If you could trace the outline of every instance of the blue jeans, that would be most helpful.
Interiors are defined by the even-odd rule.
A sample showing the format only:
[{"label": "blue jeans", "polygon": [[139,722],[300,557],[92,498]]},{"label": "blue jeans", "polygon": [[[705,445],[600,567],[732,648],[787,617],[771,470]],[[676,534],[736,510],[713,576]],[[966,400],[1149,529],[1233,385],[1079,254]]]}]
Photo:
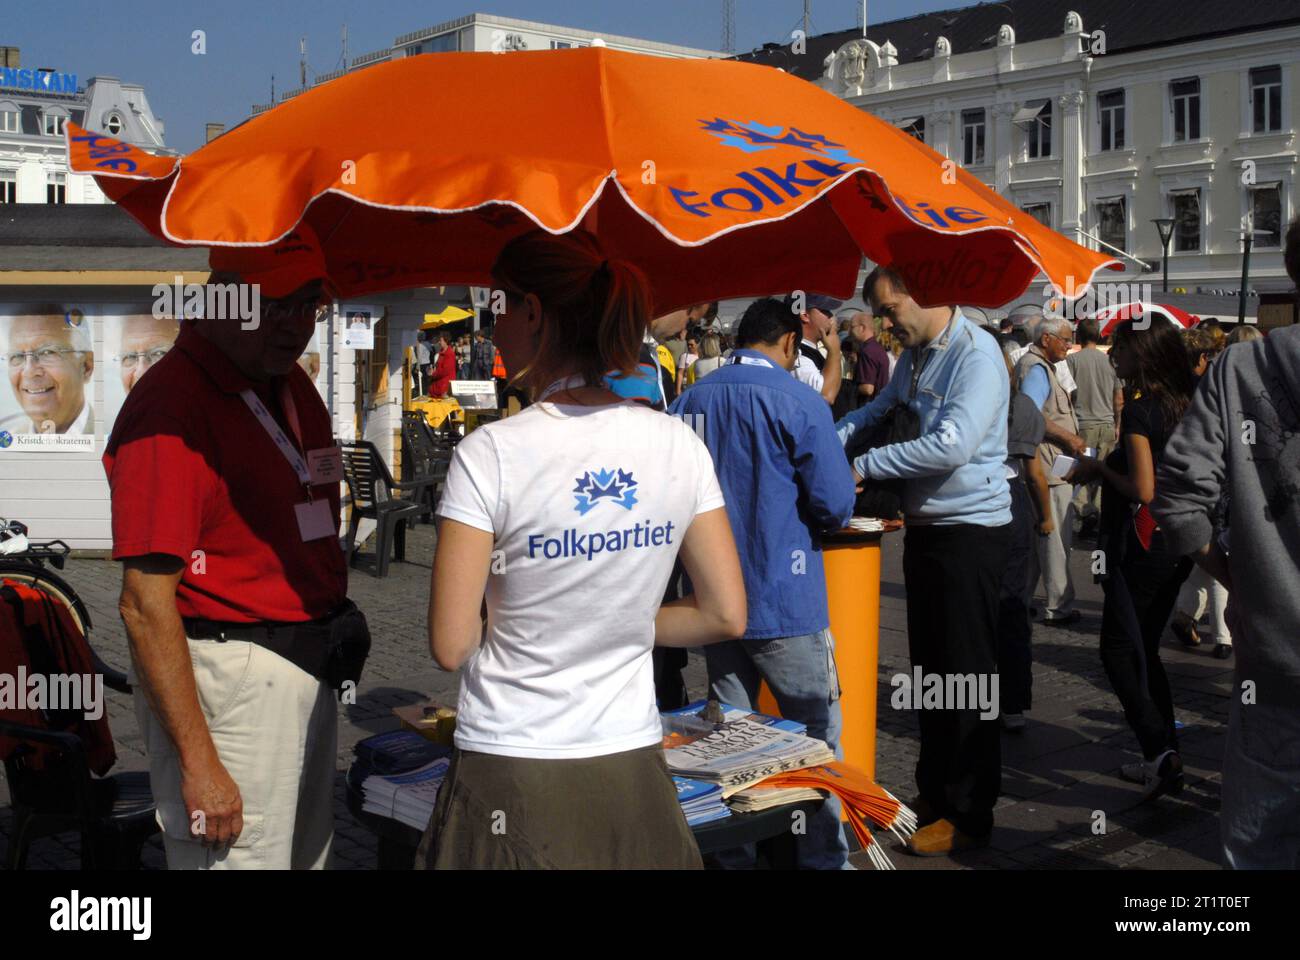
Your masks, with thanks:
[{"label": "blue jeans", "polygon": [[[712,697],[735,707],[756,711],[760,681],[766,681],[784,718],[806,724],[808,736],[827,742],[838,758],[844,758],[839,739],[843,727],[831,632],[827,629],[814,634],[772,639],[731,641],[709,645],[704,648]],[[840,819],[841,805],[833,794],[807,822],[806,832],[796,840],[798,866],[803,869],[848,869],[848,846]],[[747,860],[753,861],[752,848],[746,848]]]},{"label": "blue jeans", "polygon": [[1222,773],[1221,838],[1227,865],[1233,869],[1300,869],[1300,711],[1291,705],[1241,704],[1241,684],[1236,682],[1230,703],[1229,726]]}]

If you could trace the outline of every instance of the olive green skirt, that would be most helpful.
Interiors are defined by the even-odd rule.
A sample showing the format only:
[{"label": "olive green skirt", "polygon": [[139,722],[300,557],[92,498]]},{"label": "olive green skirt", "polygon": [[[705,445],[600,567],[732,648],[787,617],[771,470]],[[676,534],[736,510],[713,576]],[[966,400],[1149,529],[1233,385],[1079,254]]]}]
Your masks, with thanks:
[{"label": "olive green skirt", "polygon": [[519,758],[456,750],[416,857],[417,869],[701,869],[700,853],[683,814],[660,745],[630,751],[592,758],[562,759]]}]

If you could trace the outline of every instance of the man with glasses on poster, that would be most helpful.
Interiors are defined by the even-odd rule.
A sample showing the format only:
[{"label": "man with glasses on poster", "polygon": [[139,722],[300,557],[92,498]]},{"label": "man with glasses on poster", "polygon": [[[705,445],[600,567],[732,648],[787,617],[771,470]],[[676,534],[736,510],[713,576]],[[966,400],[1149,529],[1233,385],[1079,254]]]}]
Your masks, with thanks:
[{"label": "man with glasses on poster", "polygon": [[175,319],[167,317],[157,318],[147,314],[123,317],[117,359],[122,384],[125,392],[129,393],[140,378],[169,351],[178,336],[179,326]]},{"label": "man with glasses on poster", "polygon": [[35,433],[84,435],[95,433],[94,412],[86,389],[93,379],[94,359],[88,322],[80,311],[68,310],[56,305],[43,305],[24,309],[8,319],[4,359],[10,385],[21,412],[12,414],[0,422],[0,429],[19,434]]}]

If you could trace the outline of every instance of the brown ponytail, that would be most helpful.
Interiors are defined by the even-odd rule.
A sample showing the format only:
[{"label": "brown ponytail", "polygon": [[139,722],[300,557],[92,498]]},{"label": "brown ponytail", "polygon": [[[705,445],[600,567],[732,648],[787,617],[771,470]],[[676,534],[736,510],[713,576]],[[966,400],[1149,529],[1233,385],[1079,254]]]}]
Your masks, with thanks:
[{"label": "brown ponytail", "polygon": [[648,287],[643,273],[629,262],[607,258],[595,236],[580,230],[557,236],[538,229],[515,238],[502,249],[491,272],[496,284],[518,294],[536,294],[542,306],[543,318],[537,354],[512,380],[523,383],[534,395],[571,369],[588,385],[599,385],[605,374],[616,371],[628,376],[635,370],[649,318]]}]

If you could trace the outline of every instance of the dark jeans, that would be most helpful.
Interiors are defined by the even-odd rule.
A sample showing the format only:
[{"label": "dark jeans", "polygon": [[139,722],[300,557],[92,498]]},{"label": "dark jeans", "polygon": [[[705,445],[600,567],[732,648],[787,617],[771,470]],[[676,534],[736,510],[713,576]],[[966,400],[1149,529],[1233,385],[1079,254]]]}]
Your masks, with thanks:
[{"label": "dark jeans", "polygon": [[1032,626],[1029,611],[1031,585],[1029,581],[1030,561],[1036,546],[1035,516],[1028,491],[1022,479],[1009,480],[1012,503],[1012,522],[1009,529],[1007,561],[1001,578],[998,626],[998,657],[1000,708],[1002,714],[1020,714],[1030,709],[1032,702]]},{"label": "dark jeans", "polygon": [[1177,748],[1172,697],[1169,682],[1159,654],[1161,636],[1175,604],[1180,587],[1190,571],[1193,562],[1165,551],[1163,536],[1156,531],[1150,551],[1144,550],[1129,528],[1121,560],[1102,583],[1105,597],[1100,645],[1100,652],[1105,671],[1147,760],[1154,759],[1166,750]]},{"label": "dark jeans", "polygon": [[[1000,582],[1009,550],[1010,525],[994,528],[967,525],[909,526],[905,535],[903,564],[907,599],[908,640],[912,663],[926,674],[991,676],[996,673]],[[919,710],[921,749],[915,777],[923,800],[940,816],[949,820],[965,834],[982,837],[990,833],[993,823],[993,808],[1000,791],[1000,736],[997,718],[981,719],[979,709],[947,709]]]}]

